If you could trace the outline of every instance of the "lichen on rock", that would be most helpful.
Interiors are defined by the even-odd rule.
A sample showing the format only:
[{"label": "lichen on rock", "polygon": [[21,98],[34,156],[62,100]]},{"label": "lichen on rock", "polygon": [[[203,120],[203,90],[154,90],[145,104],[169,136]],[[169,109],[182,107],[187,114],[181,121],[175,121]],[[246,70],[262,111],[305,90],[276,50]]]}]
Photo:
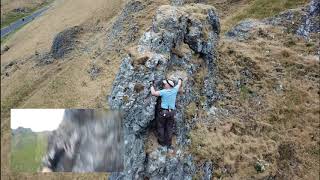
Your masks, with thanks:
[{"label": "lichen on rock", "polygon": [[[115,173],[109,179],[142,179],[146,177],[152,179],[159,179],[163,178],[174,179],[191,179],[195,172],[195,167],[193,163],[192,156],[185,151],[191,140],[186,137],[191,125],[185,118],[185,107],[192,102],[200,102],[201,97],[206,97],[204,105],[199,108],[209,109],[218,96],[215,90],[215,82],[214,78],[216,71],[215,65],[216,55],[216,49],[219,39],[220,28],[219,19],[214,7],[201,4],[189,4],[182,6],[172,6],[168,5],[160,6],[157,11],[150,29],[142,35],[136,47],[131,48],[128,55],[123,60],[118,73],[114,81],[112,91],[108,99],[111,109],[121,110],[124,114],[125,140],[125,171],[121,173]],[[147,133],[155,116],[155,107],[157,98],[152,96],[150,92],[151,83],[154,79],[157,85],[156,89],[160,89],[162,79],[169,78],[177,82],[179,77],[184,78],[183,87],[183,94],[179,94],[177,98],[177,112],[175,118],[177,142],[176,151],[180,153],[167,157],[165,147],[160,146],[148,154],[145,150],[145,142],[148,141],[147,137]],[[197,83],[194,76],[201,71],[205,71],[201,88]]]},{"label": "lichen on rock", "polygon": [[249,19],[244,20],[240,22],[229,31],[225,34],[228,37],[234,38],[238,40],[246,40],[251,37],[251,33],[257,29],[266,27],[267,26],[276,26],[285,27],[286,31],[303,37],[307,40],[311,34],[320,33],[320,5],[319,1],[315,0],[311,0],[311,2],[306,6],[302,8],[292,9],[284,11],[279,14],[272,17],[266,18],[261,20]]}]

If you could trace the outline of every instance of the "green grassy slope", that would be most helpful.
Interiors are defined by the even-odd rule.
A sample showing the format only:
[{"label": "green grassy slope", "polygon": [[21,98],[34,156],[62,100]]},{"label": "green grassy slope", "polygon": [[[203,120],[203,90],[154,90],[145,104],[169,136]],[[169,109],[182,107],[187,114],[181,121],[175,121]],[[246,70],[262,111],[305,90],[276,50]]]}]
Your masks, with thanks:
[{"label": "green grassy slope", "polygon": [[45,133],[41,133],[28,132],[19,134],[12,136],[11,149],[11,170],[15,172],[36,172],[40,166],[42,158],[46,149],[47,143],[47,134]]},{"label": "green grassy slope", "polygon": [[50,0],[46,1],[43,1],[43,3],[36,4],[30,7],[24,7],[22,3],[22,6],[17,8],[23,8],[28,9],[24,12],[14,11],[10,11],[2,14],[4,15],[1,16],[1,28],[5,27],[14,22],[22,18],[32,14],[32,13],[41,8],[50,4],[54,0]]}]

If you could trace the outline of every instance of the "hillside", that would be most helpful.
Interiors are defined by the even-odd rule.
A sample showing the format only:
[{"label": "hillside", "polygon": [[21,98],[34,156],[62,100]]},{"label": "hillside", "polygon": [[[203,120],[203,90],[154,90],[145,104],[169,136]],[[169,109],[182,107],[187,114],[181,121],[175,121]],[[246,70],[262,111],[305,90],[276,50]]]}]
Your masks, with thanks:
[{"label": "hillside", "polygon": [[53,1],[51,0],[5,0],[1,1],[1,28],[2,28],[19,19],[28,15],[46,5],[47,5]]},{"label": "hillside", "polygon": [[[10,49],[1,55],[1,76],[2,80],[1,99],[3,109],[7,109],[11,107],[58,107],[62,108],[73,107],[105,107],[105,95],[109,93],[112,82],[120,64],[121,57],[125,53],[125,49],[134,44],[141,35],[143,31],[147,29],[150,24],[156,9],[159,5],[170,3],[165,1],[147,1],[135,7],[137,3],[128,4],[124,11],[119,10],[126,4],[119,1],[106,1],[85,4],[86,1],[75,3],[71,1],[65,2],[57,1],[52,9],[43,16],[28,25],[8,40],[6,44]],[[39,66],[39,60],[49,52],[55,35],[63,30],[76,25],[80,25],[84,29],[77,37],[78,44],[76,50],[72,51],[70,55],[61,59],[48,66]],[[239,7],[246,7],[251,9],[255,7],[246,1],[208,1],[208,3],[217,7],[220,14],[222,14],[222,30],[224,30],[224,21],[228,21],[228,12],[237,11],[241,11]],[[293,5],[299,5],[302,3],[297,3]],[[275,7],[270,7],[271,11]],[[256,12],[252,16],[260,13]],[[61,18],[66,20],[61,22]],[[78,76],[78,74],[83,74],[83,76]],[[102,13],[103,10],[108,13]],[[61,12],[70,12],[66,14]],[[99,73],[91,73],[97,71]]]},{"label": "hillside", "polygon": [[[272,177],[278,179],[319,179],[319,173],[319,76],[319,59],[317,55],[317,42],[306,42],[303,38],[290,34],[283,34],[283,28],[270,26],[268,27],[258,27],[250,33],[250,38],[241,42],[231,38],[225,38],[220,41],[218,64],[219,74],[217,88],[224,97],[217,101],[211,115],[203,114],[198,106],[189,106],[194,109],[191,117],[202,117],[196,119],[196,123],[190,133],[192,143],[191,152],[195,154],[200,164],[210,159],[214,162],[215,171],[213,177],[218,178],[231,179],[235,177],[246,180],[249,176],[254,179],[262,179],[266,177]],[[257,173],[257,168],[265,168],[261,173]]]},{"label": "hillside", "polygon": [[[10,49],[1,55],[2,80],[1,97],[1,103],[2,109],[7,109],[11,107],[61,107],[96,107],[97,97],[102,98],[105,94],[100,91],[105,91],[105,86],[111,83],[111,77],[108,81],[108,76],[98,81],[91,81],[90,76],[85,76],[92,62],[92,52],[88,52],[82,51],[82,53],[74,52],[72,56],[78,61],[58,61],[49,66],[40,66],[38,61],[39,57],[34,54],[42,55],[50,51],[51,46],[54,36],[59,32],[69,27],[82,24],[86,22],[96,22],[99,18],[103,23],[112,18],[121,6],[121,1],[110,1],[111,3],[104,1],[93,3],[86,1],[76,3],[72,1],[55,1],[53,7],[45,14],[36,20],[32,22],[16,33],[5,43]],[[86,36],[92,34],[94,30],[87,29],[87,33],[83,34],[83,41],[87,41]],[[80,79],[78,74],[85,74]],[[80,91],[74,91],[71,89],[77,89]],[[89,25],[82,26],[89,28]],[[102,10],[108,13],[102,13]],[[95,93],[89,93],[95,90]],[[62,12],[70,12],[66,14]],[[112,75],[112,73],[104,73]],[[100,16],[95,14],[102,14]],[[13,68],[7,69],[9,67]]]},{"label": "hillside", "polygon": [[[319,78],[318,74],[319,66],[318,48],[319,12],[317,2],[313,1],[310,6],[288,10],[267,18],[260,17],[260,20],[247,20],[239,22],[224,34],[218,35],[221,27],[213,9],[206,5],[188,4],[181,6],[160,6],[150,28],[144,33],[136,44],[128,50],[128,56],[124,57],[113,85],[112,92],[108,99],[112,109],[121,109],[124,113],[125,128],[128,153],[125,158],[127,171],[111,178],[132,179],[136,176],[153,179],[162,177],[184,179],[318,179],[319,153]],[[184,79],[184,93],[180,94],[177,99],[175,151],[171,154],[156,142],[152,122],[156,113],[155,106],[156,99],[149,95],[150,81],[160,82],[165,78],[175,79],[179,77]],[[157,83],[156,88],[161,89],[161,83]],[[306,18],[309,23],[305,24]],[[248,8],[252,8],[249,3]]]},{"label": "hillside", "polygon": [[[208,67],[201,63],[205,52],[197,52],[188,45],[181,45],[163,54],[164,58],[176,57],[184,59],[185,64],[166,71],[173,72],[182,67],[188,68],[188,63],[192,62],[195,67],[201,66],[197,73],[187,76],[187,83],[191,89],[183,96],[188,100],[180,101],[183,120],[179,121],[176,144],[180,151],[192,155],[193,160],[184,157],[189,168],[190,177],[196,178],[233,179],[237,177],[244,179],[319,179],[319,161],[319,33],[310,33],[305,37],[297,34],[297,26],[301,25],[306,6],[310,1],[280,0],[276,1],[260,0],[205,0],[200,3],[214,6],[220,21],[220,32],[215,50],[214,63],[210,65],[212,78],[209,82],[212,92],[202,92],[208,85]],[[155,103],[154,99],[148,99],[148,76],[143,80],[131,77],[124,79],[119,72],[129,72],[121,69],[121,64],[129,54],[132,59],[139,59],[133,63],[139,68],[150,55],[140,55],[136,48],[145,33],[151,31],[155,21],[155,16],[162,5],[187,3],[182,12],[193,14],[198,18],[205,17],[206,6],[192,7],[193,0],[173,1],[148,0],[144,1],[116,1],[112,0],[91,2],[86,0],[69,1],[57,0],[49,11],[45,15],[25,26],[5,42],[9,49],[1,54],[1,97],[2,145],[9,140],[9,109],[14,107],[23,108],[102,108],[107,109],[114,105],[124,106],[133,99],[146,97],[140,101]],[[131,138],[130,143],[138,142],[136,148],[137,158],[144,168],[155,166],[157,168],[171,164],[158,164],[158,160],[150,161],[149,156],[158,156],[162,151],[155,141],[149,124],[152,118],[151,114],[137,123],[133,120],[128,126],[136,126],[138,135],[138,139]],[[138,82],[143,83],[144,91],[132,90],[132,94],[118,102],[110,101],[110,97],[123,90],[115,88],[114,84],[122,85],[121,81],[129,83]],[[146,177],[155,177],[152,170],[148,169],[141,173]],[[216,37],[205,32],[203,36],[206,43]],[[173,74],[160,73],[162,77]],[[289,10],[289,14],[278,15]],[[212,101],[208,102],[209,97],[214,97]],[[213,29],[206,29],[210,34]],[[247,17],[254,19],[244,21]],[[120,81],[114,79],[119,75]],[[9,148],[5,147],[2,154]],[[134,95],[140,93],[141,97]],[[7,164],[7,159],[2,164]]]}]

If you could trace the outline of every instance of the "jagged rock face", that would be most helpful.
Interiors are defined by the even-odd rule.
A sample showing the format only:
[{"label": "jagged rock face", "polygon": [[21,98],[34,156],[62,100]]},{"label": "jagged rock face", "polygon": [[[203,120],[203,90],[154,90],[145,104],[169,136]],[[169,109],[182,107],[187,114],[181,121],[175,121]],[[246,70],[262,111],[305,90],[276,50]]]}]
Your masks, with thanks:
[{"label": "jagged rock face", "polygon": [[[197,4],[193,4],[178,7],[166,5],[160,7],[157,11],[151,28],[143,34],[137,46],[129,49],[128,56],[123,59],[120,69],[114,81],[112,92],[108,99],[111,109],[121,110],[124,115],[125,137],[125,172],[118,174],[113,174],[109,179],[142,179],[145,177],[152,179],[190,179],[195,172],[195,168],[192,162],[192,156],[185,153],[186,145],[191,142],[186,136],[191,124],[186,120],[184,112],[187,106],[191,102],[199,102],[200,107],[207,110],[218,97],[215,91],[215,84],[214,80],[215,70],[216,48],[219,38],[220,26],[217,14],[212,6]],[[146,154],[145,149],[146,135],[155,116],[155,107],[157,98],[152,96],[150,92],[151,81],[155,80],[157,84],[157,89],[161,89],[161,81],[167,77],[176,81],[179,77],[183,78],[184,93],[177,96],[177,112],[175,117],[177,141],[178,145],[177,152],[174,156],[169,157],[165,156],[166,148],[160,147],[150,153]]]},{"label": "jagged rock face", "polygon": [[293,9],[285,11],[273,17],[268,18],[261,20],[257,20],[249,19],[242,21],[239,23],[229,31],[226,34],[227,37],[235,38],[239,40],[246,40],[251,37],[250,33],[256,29],[261,28],[266,25],[281,26],[285,27],[288,32],[296,34],[302,36],[308,40],[310,33],[320,33],[320,3],[316,0],[312,0],[309,5],[303,8]]},{"label": "jagged rock face", "polygon": [[66,109],[63,119],[58,129],[52,132],[48,139],[48,147],[47,152],[43,159],[43,166],[51,168],[54,171],[61,172],[100,172],[123,171],[123,138],[122,123],[120,117],[117,113],[108,113],[101,111],[89,109]]},{"label": "jagged rock face", "polygon": [[263,24],[263,23],[257,20],[249,19],[245,19],[247,20],[242,21],[231,29],[231,30],[226,33],[226,35],[227,37],[234,38],[238,40],[246,40],[250,38],[251,36],[250,32],[251,32],[255,29],[262,26]]},{"label": "jagged rock face", "polygon": [[285,11],[274,17],[268,18],[264,20],[265,23],[275,25],[280,25],[286,27],[288,32],[291,32],[304,37],[304,38],[308,39],[310,33],[319,33],[320,31],[320,2],[317,0],[311,0],[309,4],[303,8],[294,9]]},{"label": "jagged rock face", "polygon": [[302,24],[300,26],[297,31],[297,34],[302,35],[300,36],[308,37],[309,33],[319,33],[320,31],[320,1],[318,0],[311,0],[310,4],[306,7],[307,9],[305,14],[303,18]]}]

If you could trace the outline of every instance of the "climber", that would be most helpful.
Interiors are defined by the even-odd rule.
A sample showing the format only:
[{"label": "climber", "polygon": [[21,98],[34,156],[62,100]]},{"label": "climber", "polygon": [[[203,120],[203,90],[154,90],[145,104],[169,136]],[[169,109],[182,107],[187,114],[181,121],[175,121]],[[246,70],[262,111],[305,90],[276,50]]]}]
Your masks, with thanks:
[{"label": "climber", "polygon": [[151,89],[151,94],[155,96],[160,96],[161,98],[161,107],[158,113],[160,113],[159,114],[156,119],[156,126],[159,144],[163,146],[167,146],[168,148],[173,149],[172,144],[173,127],[174,121],[175,109],[176,97],[179,90],[181,90],[182,84],[182,80],[180,77],[176,86],[174,86],[174,82],[171,80],[165,79],[167,80],[163,80],[163,83],[164,89],[159,91],[156,91],[154,87],[154,81],[152,82]]},{"label": "climber", "polygon": [[[72,164],[72,160],[66,156],[66,150],[63,148],[59,148],[56,146],[55,145],[55,150],[51,152],[51,154],[47,156],[45,156],[42,163],[43,163],[42,173],[43,172],[50,172],[57,171],[57,165],[63,161],[63,163],[68,164]],[[71,172],[71,169],[64,169],[66,170],[70,170]],[[66,148],[66,145],[65,146]]]}]

